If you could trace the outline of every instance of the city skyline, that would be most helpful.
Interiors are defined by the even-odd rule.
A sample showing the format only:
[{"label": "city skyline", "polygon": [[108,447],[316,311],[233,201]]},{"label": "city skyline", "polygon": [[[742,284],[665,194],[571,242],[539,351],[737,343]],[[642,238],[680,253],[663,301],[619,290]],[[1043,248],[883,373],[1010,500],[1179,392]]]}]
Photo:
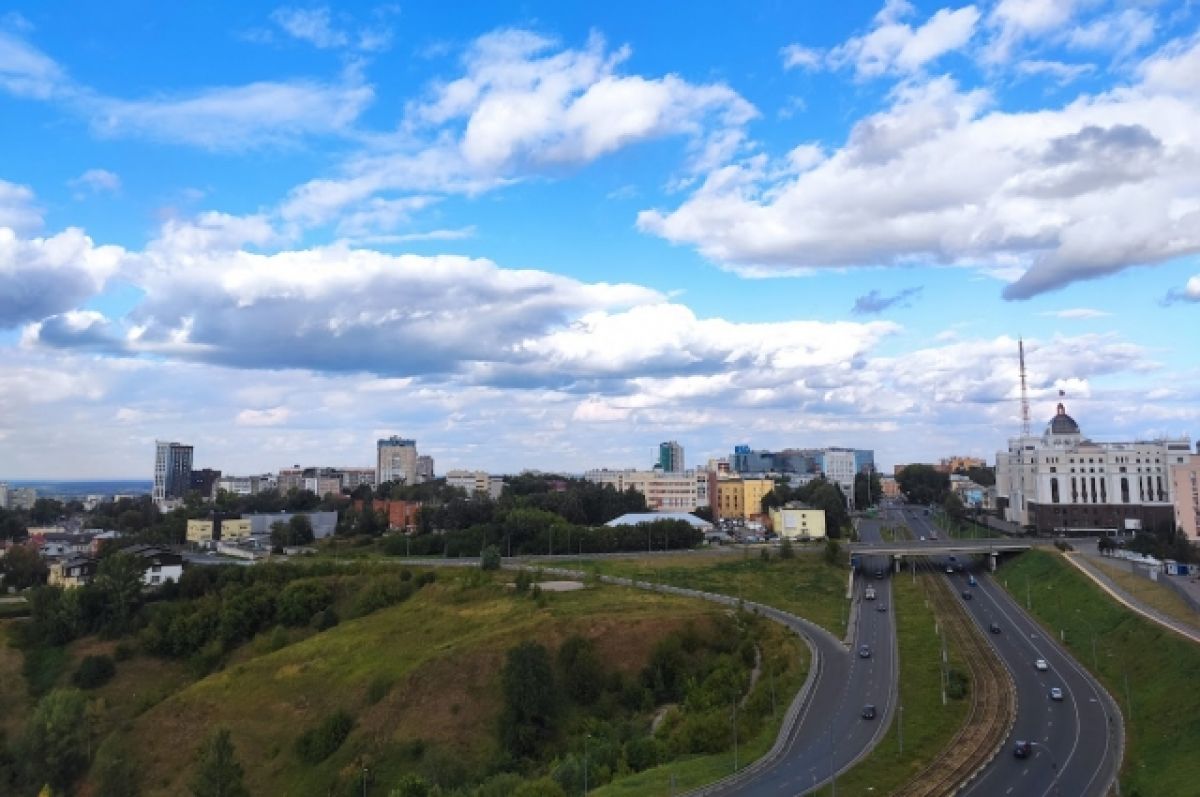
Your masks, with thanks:
[{"label": "city skyline", "polygon": [[1051,419],[1060,397],[1097,441],[1200,435],[1200,365],[1189,329],[1200,329],[1200,153],[1200,10],[1190,5],[986,2],[978,5],[892,1],[833,9],[749,4],[732,25],[722,4],[696,4],[683,24],[669,9],[565,8],[544,1],[459,15],[449,10],[379,6],[139,10],[19,3],[0,17],[0,113],[16,122],[0,130],[0,411],[0,479],[130,478],[145,474],[154,439],[187,441],[200,465],[245,475],[297,464],[370,465],[379,438],[414,437],[439,469],[564,471],[644,466],[662,440],[678,441],[695,464],[734,448],[873,448],[879,468],[961,454],[994,460],[1021,428],[1016,340],[1024,337],[1034,429]]}]

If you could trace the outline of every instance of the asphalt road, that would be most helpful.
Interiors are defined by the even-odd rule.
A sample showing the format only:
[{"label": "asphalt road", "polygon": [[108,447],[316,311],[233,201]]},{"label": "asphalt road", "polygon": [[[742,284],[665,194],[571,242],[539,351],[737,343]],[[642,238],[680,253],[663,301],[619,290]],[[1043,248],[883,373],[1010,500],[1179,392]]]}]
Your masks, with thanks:
[{"label": "asphalt road", "polygon": [[[968,585],[968,572],[947,575],[957,595],[969,590],[973,597],[963,603],[1013,676],[1017,694],[1017,717],[1003,749],[961,794],[971,797],[1097,797],[1108,793],[1120,763],[1123,740],[1123,724],[1117,706],[1093,677],[1030,617],[979,564],[974,568],[975,586]],[[927,534],[932,527],[923,513],[908,511],[905,518],[918,534]],[[1012,751],[1018,739],[1033,742],[1033,755],[1024,759],[1015,758]],[[1050,700],[1050,688],[1059,686],[1065,695],[1062,701]],[[1035,669],[1035,660],[1044,659],[1049,666],[1045,672]],[[989,633],[992,622],[999,624],[1001,633]],[[947,560],[934,560],[944,567]]]}]

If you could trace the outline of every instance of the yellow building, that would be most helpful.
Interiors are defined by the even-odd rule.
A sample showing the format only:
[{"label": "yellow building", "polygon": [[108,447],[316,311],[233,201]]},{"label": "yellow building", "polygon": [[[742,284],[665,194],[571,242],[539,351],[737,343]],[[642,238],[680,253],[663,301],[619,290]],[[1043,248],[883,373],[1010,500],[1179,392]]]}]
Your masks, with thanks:
[{"label": "yellow building", "polygon": [[247,519],[223,519],[215,523],[211,520],[188,520],[186,538],[189,543],[203,544],[211,542],[218,538],[215,533],[219,531],[219,538],[226,541],[240,539],[251,536],[251,521]]},{"label": "yellow building", "polygon": [[74,557],[55,563],[50,567],[48,575],[48,584],[66,589],[84,586],[90,583],[94,577],[98,567],[98,560],[86,557]]},{"label": "yellow building", "polygon": [[770,518],[772,529],[780,538],[793,539],[823,539],[826,535],[825,511],[794,502],[783,507],[770,509]]},{"label": "yellow building", "polygon": [[717,480],[713,512],[715,519],[735,519],[746,520],[763,515],[761,504],[762,498],[774,489],[776,483],[770,479],[738,479]]},{"label": "yellow building", "polygon": [[210,520],[187,520],[186,542],[199,544],[209,542],[213,540],[214,522]]}]

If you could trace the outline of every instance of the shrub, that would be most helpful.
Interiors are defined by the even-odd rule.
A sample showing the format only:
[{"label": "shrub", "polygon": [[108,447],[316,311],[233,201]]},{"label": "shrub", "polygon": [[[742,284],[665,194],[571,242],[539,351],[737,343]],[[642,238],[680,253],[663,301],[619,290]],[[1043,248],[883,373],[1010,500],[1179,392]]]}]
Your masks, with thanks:
[{"label": "shrub", "polygon": [[354,725],[353,717],[345,711],[338,711],[328,717],[317,726],[306,731],[297,739],[295,746],[296,753],[302,762],[309,764],[317,764],[329,757],[339,748],[348,736]]},{"label": "shrub", "polygon": [[389,792],[389,797],[431,797],[434,793],[434,789],[428,781],[416,775],[409,774],[402,777]]},{"label": "shrub", "polygon": [[489,571],[499,570],[501,565],[501,555],[499,550],[495,545],[485,547],[481,554],[481,562],[480,566],[482,570]]},{"label": "shrub", "polygon": [[950,668],[947,674],[947,695],[952,699],[959,700],[965,697],[969,689],[969,681],[966,675],[958,669]]},{"label": "shrub", "polygon": [[94,689],[104,685],[115,676],[115,666],[112,658],[104,655],[89,655],[83,659],[72,678],[74,685],[82,689]]},{"label": "shrub", "polygon": [[793,559],[795,556],[795,551],[793,542],[789,539],[784,538],[781,543],[779,555],[781,559]]},{"label": "shrub", "polygon": [[290,583],[280,594],[277,603],[277,619],[284,625],[296,627],[308,624],[316,613],[328,607],[333,601],[332,590],[325,584],[318,581],[305,580]]},{"label": "shrub", "polygon": [[364,616],[378,610],[407,600],[415,591],[413,583],[404,581],[394,575],[374,576],[360,591],[354,602],[352,612],[354,616]]},{"label": "shrub", "polygon": [[478,786],[473,793],[474,797],[510,797],[524,783],[524,779],[519,775],[512,773],[504,772],[493,776]]},{"label": "shrub", "polygon": [[657,766],[664,756],[663,745],[656,739],[647,736],[630,740],[624,747],[625,758],[630,768],[635,771],[640,771]]},{"label": "shrub", "polygon": [[319,631],[323,631],[338,625],[339,621],[339,617],[336,611],[332,608],[327,608],[315,616],[314,621],[314,627]]},{"label": "shrub", "polygon": [[521,569],[523,570],[518,571],[514,584],[515,588],[518,593],[525,593],[529,591],[533,579],[527,570]]},{"label": "shrub", "polygon": [[114,659],[118,662],[123,662],[132,658],[136,652],[132,644],[126,641],[122,641],[115,646],[114,651]]}]

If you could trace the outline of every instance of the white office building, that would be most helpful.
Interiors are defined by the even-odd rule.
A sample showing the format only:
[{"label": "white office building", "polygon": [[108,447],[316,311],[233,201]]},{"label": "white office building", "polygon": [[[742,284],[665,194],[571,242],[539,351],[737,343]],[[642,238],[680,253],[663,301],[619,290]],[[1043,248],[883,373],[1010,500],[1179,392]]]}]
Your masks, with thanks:
[{"label": "white office building", "polygon": [[[620,493],[631,488],[645,496],[647,506],[654,511],[676,511],[689,512],[700,506],[707,506],[707,476],[691,471],[668,473],[657,469],[648,471],[631,469],[621,470],[595,469],[587,471],[584,475],[585,479],[594,483],[610,485]],[[699,504],[699,484],[703,478],[706,500],[704,504]]]}]

